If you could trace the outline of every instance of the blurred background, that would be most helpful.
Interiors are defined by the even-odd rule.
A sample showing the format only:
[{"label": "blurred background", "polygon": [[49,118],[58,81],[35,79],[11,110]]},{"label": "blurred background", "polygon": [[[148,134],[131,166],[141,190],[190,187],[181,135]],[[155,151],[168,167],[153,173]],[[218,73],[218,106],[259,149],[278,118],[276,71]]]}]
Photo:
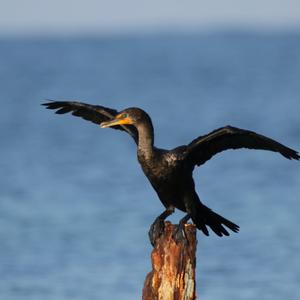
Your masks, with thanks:
[{"label": "blurred background", "polygon": [[[190,142],[195,137],[227,124],[252,130],[269,136],[300,151],[300,29],[300,3],[294,0],[230,1],[115,1],[90,0],[82,1],[53,0],[48,2],[34,0],[20,1],[0,1],[0,133],[1,145],[0,168],[0,298],[5,300],[124,299],[140,299],[145,276],[150,269],[150,246],[147,233],[150,225],[163,208],[137,163],[135,145],[125,133],[101,129],[93,124],[71,116],[58,116],[40,106],[47,98],[83,101],[119,109],[137,105],[144,109],[152,116],[156,132],[156,146],[169,148]],[[197,289],[199,298],[209,300],[230,299],[248,300],[253,299],[298,299],[300,291],[300,246],[299,231],[300,193],[299,164],[268,151],[225,151],[194,172],[200,198],[205,204],[241,226],[241,232],[226,238],[208,237],[198,234]],[[170,220],[177,222],[183,215],[178,211]]]}]

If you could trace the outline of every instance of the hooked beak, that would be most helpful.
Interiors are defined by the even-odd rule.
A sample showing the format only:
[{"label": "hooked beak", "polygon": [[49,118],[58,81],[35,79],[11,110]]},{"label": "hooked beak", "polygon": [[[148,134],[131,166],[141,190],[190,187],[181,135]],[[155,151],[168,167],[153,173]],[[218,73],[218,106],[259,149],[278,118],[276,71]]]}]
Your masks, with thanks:
[{"label": "hooked beak", "polygon": [[101,128],[105,128],[118,125],[124,125],[133,124],[132,120],[130,120],[132,119],[128,117],[124,118],[121,118],[117,116],[116,118],[106,122],[103,122],[100,124]]}]

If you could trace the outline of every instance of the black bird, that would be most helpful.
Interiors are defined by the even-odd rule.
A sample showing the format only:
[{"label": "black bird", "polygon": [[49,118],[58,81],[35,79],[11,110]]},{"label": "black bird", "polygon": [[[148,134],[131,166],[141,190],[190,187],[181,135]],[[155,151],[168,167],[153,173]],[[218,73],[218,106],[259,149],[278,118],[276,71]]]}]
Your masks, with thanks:
[{"label": "black bird", "polygon": [[217,129],[206,135],[198,137],[188,144],[169,150],[154,147],[154,132],[151,119],[147,113],[139,108],[128,108],[119,112],[113,109],[79,102],[55,101],[42,104],[49,109],[54,109],[59,114],[72,113],[72,115],[81,117],[94,123],[100,124],[102,128],[110,127],[124,131],[130,134],[137,145],[137,154],[138,160],[144,172],[165,208],[164,212],[157,217],[150,228],[149,234],[152,245],[162,232],[164,225],[164,220],[173,213],[175,208],[187,213],[185,217],[180,221],[176,235],[179,239],[184,233],[184,225],[190,218],[205,235],[209,235],[208,227],[219,236],[229,236],[227,229],[238,232],[239,226],[221,216],[202,204],[195,190],[195,185],[192,175],[194,168],[203,164],[219,152],[229,149],[247,148],[267,150],[279,153],[286,158],[299,160],[300,156],[296,151],[285,146],[274,140],[251,131],[228,126]]}]

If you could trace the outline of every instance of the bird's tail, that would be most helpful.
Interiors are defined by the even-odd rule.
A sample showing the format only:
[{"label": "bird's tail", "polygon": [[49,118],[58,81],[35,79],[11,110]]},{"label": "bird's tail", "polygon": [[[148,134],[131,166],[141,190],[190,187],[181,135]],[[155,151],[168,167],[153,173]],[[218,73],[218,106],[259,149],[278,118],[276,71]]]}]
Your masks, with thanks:
[{"label": "bird's tail", "polygon": [[208,230],[206,226],[210,227],[214,233],[221,237],[221,236],[226,235],[224,236],[229,236],[229,235],[228,231],[224,228],[226,227],[234,232],[238,232],[239,230],[239,226],[219,215],[213,211],[211,209],[200,203],[199,202],[199,206],[197,208],[197,213],[194,215],[192,215],[192,219],[195,224],[196,224],[197,228],[203,232],[204,234],[208,236],[209,234]]}]

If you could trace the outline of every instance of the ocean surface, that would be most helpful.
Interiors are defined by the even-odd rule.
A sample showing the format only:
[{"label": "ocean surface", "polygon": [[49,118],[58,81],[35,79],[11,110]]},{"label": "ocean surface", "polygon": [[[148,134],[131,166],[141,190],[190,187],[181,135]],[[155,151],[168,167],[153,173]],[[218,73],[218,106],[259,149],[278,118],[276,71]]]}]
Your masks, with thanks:
[{"label": "ocean surface", "polygon": [[[256,131],[269,136],[295,149],[300,150],[300,33],[283,33],[216,32],[206,33],[87,37],[0,38],[0,136],[1,142],[0,171],[0,300],[59,300],[140,299],[145,275],[151,270],[150,259],[151,247],[147,236],[148,229],[155,217],[162,212],[163,206],[145,178],[137,162],[135,144],[125,133],[102,128],[73,116],[59,116],[39,105],[47,99],[78,100],[119,109],[134,106],[142,107],[152,116],[156,134],[155,144],[160,147],[170,148],[190,142],[194,138],[227,124]],[[235,300],[261,299],[265,300],[300,299],[300,162],[287,160],[275,153],[262,151],[238,150],[221,153],[195,171],[195,179],[201,200],[209,207],[240,225],[240,233],[223,238],[198,234],[197,271],[197,292],[199,299],[212,300],[226,299]],[[178,211],[170,220],[176,222],[184,215]]]}]

